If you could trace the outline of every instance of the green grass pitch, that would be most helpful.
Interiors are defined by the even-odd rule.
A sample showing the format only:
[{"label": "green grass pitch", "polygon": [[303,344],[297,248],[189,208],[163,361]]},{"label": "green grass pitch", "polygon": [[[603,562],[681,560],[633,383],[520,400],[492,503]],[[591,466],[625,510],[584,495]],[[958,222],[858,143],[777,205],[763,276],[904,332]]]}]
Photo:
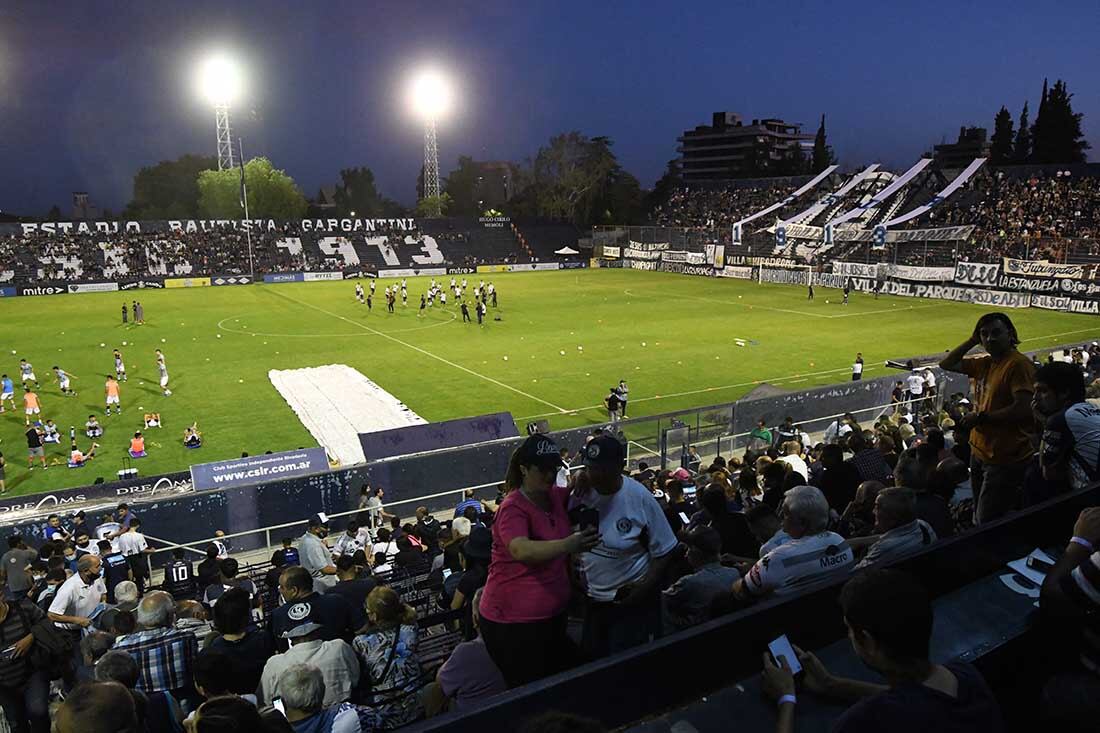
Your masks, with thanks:
[{"label": "green grass pitch", "polygon": [[[86,484],[116,475],[133,432],[142,428],[142,412],[160,411],[165,427],[146,431],[149,456],[135,463],[143,476],[184,469],[190,464],[314,444],[311,437],[268,380],[267,370],[343,363],[358,369],[430,422],[506,410],[521,423],[536,416],[549,418],[552,430],[602,421],[604,395],[621,377],[629,382],[631,417],[732,401],[763,380],[793,389],[847,380],[855,353],[862,350],[870,377],[883,375],[886,358],[943,351],[963,340],[984,308],[962,303],[855,294],[845,307],[838,291],[821,288],[809,303],[804,288],[648,272],[603,269],[490,275],[501,299],[483,326],[462,323],[454,302],[417,318],[417,307],[428,278],[409,280],[410,306],[388,315],[380,292],[389,280],[380,281],[372,313],[354,300],[354,281],[12,298],[0,310],[0,369],[15,380],[18,410],[0,414],[0,447],[7,461],[7,494],[27,494]],[[41,382],[42,418],[53,418],[64,435],[62,445],[47,446],[51,469],[28,472],[18,358],[28,358]],[[1029,309],[1011,312],[1027,349],[1100,338],[1100,321],[1090,316]],[[67,469],[68,427],[76,425],[81,449],[89,447],[81,427],[92,412],[106,428],[96,460],[81,469]],[[113,371],[112,348],[122,349],[130,378],[122,385],[123,415],[104,417],[104,376]],[[147,325],[121,325],[121,304],[136,297],[144,303]],[[51,369],[56,364],[74,374],[78,397],[62,397]],[[154,354],[156,347],[165,351],[173,395],[160,394]],[[182,430],[197,420],[206,444],[195,452],[182,448]]]}]

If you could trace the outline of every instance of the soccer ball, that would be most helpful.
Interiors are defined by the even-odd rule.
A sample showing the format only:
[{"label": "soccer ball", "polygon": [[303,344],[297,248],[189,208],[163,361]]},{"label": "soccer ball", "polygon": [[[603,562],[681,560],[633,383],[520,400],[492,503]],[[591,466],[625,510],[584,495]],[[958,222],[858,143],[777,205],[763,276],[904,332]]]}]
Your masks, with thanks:
[{"label": "soccer ball", "polygon": [[827,298],[825,301],[826,305],[827,304],[830,302]]},{"label": "soccer ball", "polygon": [[565,355],[565,351],[564,350],[560,350],[559,354],[563,356]]},{"label": "soccer ball", "polygon": [[504,356],[503,359],[504,361],[508,361],[508,356]]},{"label": "soccer ball", "polygon": [[166,338],[162,338],[161,341],[162,343],[166,343]]},{"label": "soccer ball", "polygon": [[128,344],[128,342],[126,341],[122,341],[122,345],[125,346],[129,345]]},{"label": "soccer ball", "polygon": [[222,338],[221,334],[217,334],[216,337],[217,338],[219,339]]},{"label": "soccer ball", "polygon": [[103,347],[105,347],[105,343],[101,343],[100,345],[101,349]]},{"label": "soccer ball", "polygon": [[644,341],[640,343],[642,347],[646,347],[647,343]]},{"label": "soccer ball", "polygon": [[164,394],[166,395],[164,396],[169,396],[172,394],[171,390],[165,390]]}]

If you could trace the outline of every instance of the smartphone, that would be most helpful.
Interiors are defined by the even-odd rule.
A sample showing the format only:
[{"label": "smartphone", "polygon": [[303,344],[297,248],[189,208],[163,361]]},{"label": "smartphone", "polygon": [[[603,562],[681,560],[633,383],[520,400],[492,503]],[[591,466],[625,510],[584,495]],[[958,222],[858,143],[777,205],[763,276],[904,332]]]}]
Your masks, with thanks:
[{"label": "smartphone", "polygon": [[286,714],[285,707],[280,697],[275,697],[272,701],[272,706],[277,710],[285,717]]},{"label": "smartphone", "polygon": [[446,580],[452,573],[452,571],[448,568],[444,568],[442,569],[443,579]]},{"label": "smartphone", "polygon": [[1036,556],[1028,556],[1025,567],[1045,574],[1051,570],[1054,566],[1053,564]]},{"label": "smartphone", "polygon": [[14,659],[15,646],[12,645],[0,651],[0,661],[9,661]]},{"label": "smartphone", "polygon": [[786,659],[789,668],[793,675],[797,675],[802,672],[802,667],[792,646],[786,635],[782,635],[768,644],[768,648],[774,662],[780,666],[779,658],[782,657]]},{"label": "smartphone", "polygon": [[584,530],[590,528],[599,529],[599,511],[594,508],[583,506],[579,506],[573,508],[569,513],[570,519],[572,524],[578,527],[579,530]]}]

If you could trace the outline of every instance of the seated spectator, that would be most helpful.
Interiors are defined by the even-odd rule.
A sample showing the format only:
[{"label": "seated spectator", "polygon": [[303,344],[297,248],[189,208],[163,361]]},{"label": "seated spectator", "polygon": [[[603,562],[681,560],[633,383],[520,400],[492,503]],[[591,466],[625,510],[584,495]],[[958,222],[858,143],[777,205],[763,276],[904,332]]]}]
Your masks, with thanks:
[{"label": "seated spectator", "polygon": [[874,531],[879,534],[863,559],[856,567],[863,568],[876,563],[889,563],[905,557],[935,542],[936,534],[928,523],[916,518],[916,504],[914,492],[905,488],[895,487],[884,489],[878,493],[874,508],[875,522]]},{"label": "seated spectator", "polygon": [[782,544],[788,542],[791,538],[782,528],[778,514],[768,504],[756,504],[748,509],[745,513],[746,520],[755,539],[759,545],[759,549],[754,558],[761,557]]},{"label": "seated spectator", "polygon": [[[217,697],[228,696],[236,696],[232,689],[237,686],[234,677],[236,670],[231,658],[222,652],[218,651],[205,650],[194,661],[194,685],[198,696],[207,701]],[[259,703],[255,694],[256,686],[249,691],[239,696],[255,709]],[[192,725],[197,713],[192,712],[185,723]]]},{"label": "seated spectator", "polygon": [[763,468],[759,472],[761,476],[763,493],[761,501],[771,506],[774,510],[778,510],[782,502],[785,491],[783,487],[789,469],[785,463],[773,462],[763,463]]},{"label": "seated spectator", "polygon": [[472,529],[470,536],[462,546],[461,552],[462,574],[454,589],[450,605],[452,611],[465,607],[476,591],[485,585],[487,578],[492,546],[492,533],[487,527],[477,526]]},{"label": "seated spectator", "polygon": [[205,591],[208,586],[218,583],[220,576],[220,571],[217,546],[212,543],[206,547],[206,558],[198,564],[196,568],[197,578],[197,584],[200,594],[205,594]]},{"label": "seated spectator", "polygon": [[[481,636],[477,634],[474,639],[459,644],[438,671],[434,682],[425,689],[425,702],[426,712],[429,717],[449,710],[464,712],[476,709],[484,700],[507,690],[508,686],[489,653]],[[480,605],[483,589],[478,589],[471,602],[473,628],[476,632],[480,626]]]},{"label": "seated spectator", "polygon": [[214,634],[214,629],[205,606],[200,602],[193,600],[183,600],[176,603],[176,619],[174,627],[179,630],[192,632],[200,642],[200,647],[204,646]]},{"label": "seated spectator", "polygon": [[674,533],[678,534],[690,521],[690,517],[698,510],[694,503],[685,499],[683,483],[679,480],[674,479],[666,482],[664,489],[668,504],[662,509]]},{"label": "seated spectator", "polygon": [[139,721],[134,696],[123,685],[113,682],[92,682],[82,684],[72,690],[59,707],[55,719],[56,733],[143,733],[144,727]]},{"label": "seated spectator", "polygon": [[426,559],[423,550],[418,546],[414,544],[414,540],[412,536],[404,533],[395,543],[399,551],[394,558],[394,563],[396,567],[408,570],[414,569],[420,566],[426,566]]},{"label": "seated spectator", "polygon": [[390,528],[383,527],[378,530],[377,535],[377,540],[372,547],[372,557],[380,554],[384,554],[387,562],[392,562],[396,556],[399,550],[395,541],[393,540]]},{"label": "seated spectator", "polygon": [[712,484],[703,491],[701,497],[702,511],[696,515],[701,521],[692,520],[691,529],[701,525],[708,526],[718,533],[720,540],[720,554],[728,554],[744,557],[754,557],[759,545],[752,533],[745,515],[740,512],[730,510],[725,493],[720,486]]},{"label": "seated spectator", "polygon": [[[792,539],[777,547],[755,563],[747,574],[732,585],[735,598],[742,601],[773,595],[793,595],[811,584],[845,574],[851,570],[854,561],[852,549],[842,536],[827,530],[829,519],[829,505],[823,494],[816,487],[800,486],[787,492],[783,499],[782,526]],[[792,557],[800,559],[796,564],[785,561]]]},{"label": "seated spectator", "polygon": [[348,701],[360,680],[360,668],[358,658],[350,645],[341,639],[323,640],[323,629],[319,624],[307,621],[294,627],[282,635],[291,644],[289,649],[268,659],[261,674],[260,695],[263,702],[269,703],[277,697],[287,698],[287,691],[282,689],[281,684],[284,672],[295,665],[309,665],[319,670],[324,680],[323,704],[329,706]]},{"label": "seated spectator", "polygon": [[259,598],[254,583],[247,577],[238,577],[239,565],[236,559],[229,557],[218,561],[219,573],[219,581],[206,587],[203,596],[203,604],[208,608],[213,608],[223,594],[233,588],[239,588],[247,593],[251,603],[255,606],[259,605]]},{"label": "seated spectator", "polygon": [[871,534],[875,523],[874,514],[875,501],[879,492],[886,487],[880,482],[876,481],[864,481],[858,487],[854,498],[841,516],[838,527],[838,532],[842,535],[849,538],[863,537]]},{"label": "seated spectator", "polygon": [[126,652],[134,657],[138,664],[140,672],[136,688],[144,693],[169,692],[178,700],[189,700],[194,694],[192,683],[192,662],[197,652],[198,643],[194,633],[174,629],[175,603],[170,595],[162,591],[150,591],[141,601],[137,608],[137,620],[142,630],[117,638],[113,650]]},{"label": "seated spectator", "polygon": [[[122,614],[133,615],[137,608],[140,597],[137,586],[133,581],[126,580],[116,584],[113,595],[115,602],[97,615],[94,621],[94,626],[99,629],[117,634],[117,619]],[[124,633],[130,633],[131,629]]]},{"label": "seated spectator", "polygon": [[473,508],[479,515],[482,511],[482,505],[480,501],[475,498],[475,493],[473,489],[468,489],[464,491],[463,499],[456,506],[453,518],[457,518],[466,516],[466,509]]},{"label": "seated spectator", "polygon": [[923,445],[916,448],[907,449],[899,456],[894,473],[896,486],[909,489],[914,492],[916,517],[929,524],[939,539],[954,534],[954,523],[948,502],[943,496],[932,491],[931,484],[936,465],[934,458],[936,451],[932,445]]},{"label": "seated spectator", "polygon": [[76,683],[91,681],[95,680],[94,671],[95,664],[101,657],[111,650],[115,640],[115,634],[103,631],[93,631],[82,638],[79,646],[81,663],[76,667],[75,678]]},{"label": "seated spectator", "polygon": [[[164,731],[178,730],[183,719],[183,714],[177,700],[168,692],[144,693],[144,701],[137,697],[139,717],[144,721],[147,730]],[[101,657],[95,666],[95,680],[101,682],[117,682],[131,691],[135,691],[139,676],[138,662],[129,654],[119,651],[109,651]]]},{"label": "seated spectator", "polygon": [[[296,733],[359,733],[364,730],[361,726],[359,709],[348,703],[331,703],[327,701],[330,696],[322,670],[312,664],[297,664],[289,667],[282,672],[278,682],[286,717]],[[367,732],[378,729],[367,727]]]},{"label": "seated spectator", "polygon": [[694,570],[692,574],[681,577],[662,593],[662,610],[663,626],[666,633],[682,630],[710,619],[711,604],[717,596],[728,593],[733,583],[740,579],[740,574],[736,569],[723,566],[718,560],[723,543],[717,531],[711,527],[698,527],[686,533],[682,539],[687,548],[686,558]]},{"label": "seated spectator", "polygon": [[197,422],[186,428],[183,437],[183,445],[187,448],[192,449],[201,447],[202,443],[202,434],[197,428]]},{"label": "seated spectator", "polygon": [[848,437],[847,441],[849,450],[853,453],[853,457],[848,460],[858,470],[861,481],[879,481],[888,486],[892,479],[892,470],[882,453],[870,443],[861,431],[854,431]]},{"label": "seated spectator", "polygon": [[805,461],[801,456],[802,446],[798,440],[789,440],[781,445],[784,454],[776,462],[788,464],[791,468],[802,476],[801,484],[805,484],[809,477],[809,468]]},{"label": "seated spectator", "polygon": [[131,458],[140,458],[146,456],[146,454],[144,438],[139,430],[130,441],[129,454]]},{"label": "seated spectator", "polygon": [[353,619],[352,624],[352,629],[360,629],[366,622],[365,601],[370,592],[379,584],[373,577],[360,577],[359,573],[360,569],[356,562],[355,555],[342,555],[336,562],[338,581],[336,585],[326,591],[326,595],[338,595],[345,599],[352,610]]},{"label": "seated spectator", "polygon": [[[887,686],[832,676],[814,654],[794,649],[804,670],[803,685],[814,693],[847,700],[859,700],[836,721],[832,729],[838,733],[853,733],[865,731],[918,731],[999,733],[1005,729],[996,700],[978,671],[967,663],[934,664],[928,657],[933,624],[933,608],[927,592],[915,579],[905,573],[889,570],[872,570],[858,575],[846,583],[840,599],[852,646],[862,662],[886,679]],[[794,731],[795,685],[786,659],[777,666],[765,654],[763,680],[764,692],[779,702],[778,732]]]},{"label": "seated spectator", "polygon": [[367,702],[370,707],[363,710],[360,717],[367,722],[370,730],[390,729],[414,721],[422,715],[419,697],[414,693],[418,688],[421,671],[417,651],[418,639],[415,610],[403,602],[392,588],[381,586],[370,592],[367,601],[368,624],[354,640],[353,645],[364,670],[364,685],[370,689]]},{"label": "seated spectator", "polygon": [[439,522],[435,517],[431,515],[426,507],[421,506],[416,509],[416,514],[417,520],[416,527],[418,535],[421,539],[428,551],[433,551],[438,548],[438,537],[441,530],[441,526]]},{"label": "seated spectator", "polygon": [[232,669],[232,681],[228,690],[237,694],[253,693],[258,687],[266,661],[275,653],[275,646],[270,634],[253,626],[251,622],[252,600],[243,588],[229,588],[218,600],[213,609],[215,635],[200,654],[200,658],[211,653],[219,655]]},{"label": "seated spectator", "polygon": [[349,638],[354,629],[354,615],[345,598],[338,594],[321,594],[314,591],[313,579],[303,567],[295,566],[285,570],[279,578],[279,591],[286,602],[273,611],[271,617],[271,633],[278,638],[286,638],[285,633],[300,623],[311,622],[317,624],[321,629],[319,638],[326,641]]},{"label": "seated spectator", "polygon": [[1084,380],[1080,368],[1075,365],[1055,362],[1044,366],[1035,373],[1035,389],[1032,403],[1033,411],[1043,427],[1040,461],[1043,477],[1060,488],[1079,490],[1100,478],[1100,408],[1086,401]]},{"label": "seated spectator", "polygon": [[821,455],[821,462],[824,469],[818,486],[828,501],[830,508],[838,513],[843,512],[855,497],[856,491],[862,480],[859,470],[849,461],[844,460],[842,447],[833,443],[823,447]]},{"label": "seated spectator", "polygon": [[153,428],[157,428],[161,427],[161,419],[159,413],[153,412],[155,413],[144,413],[144,426],[146,429]]},{"label": "seated spectator", "polygon": [[264,582],[265,592],[267,596],[267,601],[271,606],[275,606],[279,605],[279,594],[278,589],[279,577],[283,571],[288,567],[284,550],[280,549],[273,552],[271,559],[271,563],[272,567],[265,573]]},{"label": "seated spectator", "polygon": [[88,417],[85,427],[85,433],[88,438],[95,439],[101,437],[103,434],[103,428],[98,422],[97,417],[93,414]]}]

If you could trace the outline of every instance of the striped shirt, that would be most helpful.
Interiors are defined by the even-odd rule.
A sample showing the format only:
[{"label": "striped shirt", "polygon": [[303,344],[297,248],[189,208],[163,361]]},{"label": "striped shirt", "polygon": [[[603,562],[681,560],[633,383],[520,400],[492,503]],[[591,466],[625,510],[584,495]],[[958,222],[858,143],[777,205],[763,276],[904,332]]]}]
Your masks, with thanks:
[{"label": "striped shirt", "polygon": [[139,678],[135,688],[146,693],[172,691],[188,688],[192,680],[192,663],[198,651],[197,639],[193,632],[167,628],[154,628],[122,636],[116,640],[112,649],[129,653],[139,665]]},{"label": "striped shirt", "polygon": [[833,532],[825,532],[790,540],[763,556],[750,570],[744,579],[744,588],[755,597],[771,593],[782,596],[792,595],[800,592],[808,585],[847,574],[852,568],[854,560],[853,552],[843,537]]}]

